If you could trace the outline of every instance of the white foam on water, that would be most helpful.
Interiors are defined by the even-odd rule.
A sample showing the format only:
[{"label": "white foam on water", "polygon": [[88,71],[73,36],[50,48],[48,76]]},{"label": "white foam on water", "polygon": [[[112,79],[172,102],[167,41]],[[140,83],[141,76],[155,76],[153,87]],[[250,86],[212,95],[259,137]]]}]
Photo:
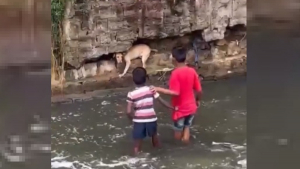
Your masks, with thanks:
[{"label": "white foam on water", "polygon": [[[67,160],[68,157],[55,157],[51,159],[51,167],[52,169],[59,168],[80,169],[97,169],[100,167],[105,167],[112,168],[121,166],[125,166],[130,168],[131,169],[139,169],[137,168],[148,166],[148,164],[147,163],[156,161],[158,159],[156,158],[144,158],[132,157],[132,158],[124,156],[125,157],[122,157],[118,160],[114,160],[110,161],[113,163],[105,163],[100,160],[94,160],[88,163],[84,162],[74,161],[72,162]],[[139,165],[140,163],[140,166],[136,166],[134,165]]]},{"label": "white foam on water", "polygon": [[211,149],[211,152],[225,152],[225,150],[223,149]]},{"label": "white foam on water", "polygon": [[[145,154],[139,157],[133,157],[123,156],[115,160],[112,160],[108,162],[104,162],[102,159],[96,160],[81,161],[77,158],[76,161],[72,161],[67,157],[62,157],[62,154],[56,154],[58,156],[51,159],[51,168],[54,169],[64,168],[73,169],[97,169],[106,168],[125,167],[131,169],[137,169],[146,168],[152,166],[153,162],[157,162],[157,158],[152,158],[148,156],[150,154]],[[246,154],[246,143],[239,145],[226,142],[213,142],[212,145],[214,147],[210,148],[213,152],[217,152],[232,151],[238,154],[237,161],[236,160],[238,166],[233,166],[227,161],[231,158],[227,158],[223,160],[222,163],[216,162],[218,163],[212,163],[208,168],[217,166],[224,167],[232,167],[236,169],[247,169],[247,161],[245,156]],[[199,164],[187,164],[186,168],[197,168]]]},{"label": "white foam on water", "polygon": [[246,168],[247,166],[247,160],[245,159],[238,161],[238,164],[242,166],[242,168]]},{"label": "white foam on water", "polygon": [[[241,154],[246,154],[246,149],[247,149],[246,145],[248,144],[244,143],[243,145],[239,145],[226,142],[212,142],[212,145],[218,146],[222,146],[230,148],[233,152],[237,152],[239,154],[238,158],[242,157],[241,156]],[[239,160],[238,159],[237,164],[241,166],[241,168],[239,167],[237,168],[242,169],[246,169],[247,167],[247,160],[248,159],[244,158]],[[218,150],[217,148],[216,150]],[[215,150],[214,152],[216,152]]]},{"label": "white foam on water", "polygon": [[111,103],[107,101],[103,101],[102,100],[101,105],[107,105]]},{"label": "white foam on water", "polygon": [[231,149],[236,151],[245,150],[246,148],[246,144],[242,145],[232,144],[234,143],[222,142],[212,142],[212,145],[220,145],[225,147],[229,147]]},{"label": "white foam on water", "polygon": [[51,162],[51,168],[73,168],[71,169],[75,168],[72,162],[63,161],[57,162],[59,161],[55,161]]}]

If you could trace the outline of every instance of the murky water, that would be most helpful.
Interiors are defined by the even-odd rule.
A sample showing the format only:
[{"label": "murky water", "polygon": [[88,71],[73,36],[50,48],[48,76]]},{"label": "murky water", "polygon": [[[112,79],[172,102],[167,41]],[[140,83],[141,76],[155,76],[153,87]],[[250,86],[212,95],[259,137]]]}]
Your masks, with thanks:
[{"label": "murky water", "polygon": [[103,169],[107,168],[122,169],[157,169],[161,168],[170,169],[198,169],[205,168],[209,169],[228,168],[246,168],[246,78],[240,77],[224,81],[205,83],[203,84],[204,94],[201,107],[196,116],[193,127],[191,129],[192,140],[190,145],[184,145],[174,140],[171,126],[172,122],[169,110],[163,107],[159,104],[154,105],[159,118],[158,125],[159,134],[162,145],[162,149],[152,149],[151,144],[149,139],[145,140],[142,147],[143,153],[137,157],[131,157],[132,147],[131,131],[132,127],[125,115],[126,103],[126,91],[111,94],[85,101],[79,101],[68,104],[57,104],[52,106],[52,157],[51,164],[52,168],[57,168],[64,169],[68,168],[77,169]]}]

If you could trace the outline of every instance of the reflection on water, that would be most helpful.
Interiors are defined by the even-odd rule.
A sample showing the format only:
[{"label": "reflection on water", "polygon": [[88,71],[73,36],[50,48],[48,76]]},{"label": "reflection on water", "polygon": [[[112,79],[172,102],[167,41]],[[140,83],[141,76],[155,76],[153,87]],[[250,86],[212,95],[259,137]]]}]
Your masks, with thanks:
[{"label": "reflection on water", "polygon": [[197,114],[192,129],[191,127],[192,140],[190,145],[183,145],[173,140],[171,124],[170,112],[159,104],[156,105],[156,109],[159,119],[159,134],[163,147],[160,149],[152,149],[150,140],[145,140],[142,148],[143,152],[137,157],[130,156],[132,149],[131,131],[132,127],[124,114],[126,106],[126,91],[111,94],[91,99],[78,100],[73,103],[59,104],[52,105],[52,138],[52,155],[51,164],[52,168],[91,169],[100,169],[105,168],[124,169],[152,169],[167,168],[165,169],[200,168],[246,168],[246,78],[237,78],[230,80],[203,84],[204,92],[204,96],[201,108]]}]

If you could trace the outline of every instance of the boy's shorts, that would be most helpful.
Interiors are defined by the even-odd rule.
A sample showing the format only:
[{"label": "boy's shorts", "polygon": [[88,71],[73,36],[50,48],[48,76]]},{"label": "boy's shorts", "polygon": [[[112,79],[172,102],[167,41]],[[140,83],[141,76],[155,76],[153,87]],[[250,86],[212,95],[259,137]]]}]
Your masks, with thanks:
[{"label": "boy's shorts", "polygon": [[133,139],[137,140],[138,139],[143,139],[148,136],[149,137],[150,137],[154,136],[157,132],[157,121],[153,121],[155,122],[150,122],[142,123],[134,122],[133,127]]},{"label": "boy's shorts", "polygon": [[186,116],[179,119],[175,121],[174,120],[174,124],[173,128],[178,131],[182,131],[184,128],[185,127],[190,127],[192,124],[194,118],[194,114],[192,114],[187,116]]}]

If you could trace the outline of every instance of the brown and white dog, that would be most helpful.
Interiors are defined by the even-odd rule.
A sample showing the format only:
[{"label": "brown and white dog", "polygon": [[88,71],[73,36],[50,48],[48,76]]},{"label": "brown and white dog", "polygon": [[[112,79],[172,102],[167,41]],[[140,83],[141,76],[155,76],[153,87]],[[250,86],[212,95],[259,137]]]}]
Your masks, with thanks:
[{"label": "brown and white dog", "polygon": [[131,60],[138,58],[141,58],[142,62],[143,68],[146,68],[146,62],[148,59],[150,55],[151,51],[153,51],[157,52],[157,50],[153,49],[152,49],[147,45],[143,44],[139,44],[139,45],[132,46],[127,52],[124,56],[120,53],[119,53],[115,55],[117,62],[118,63],[122,63],[123,59],[124,60],[126,65],[124,70],[122,74],[119,75],[119,77],[123,77],[127,72],[131,64]]}]

